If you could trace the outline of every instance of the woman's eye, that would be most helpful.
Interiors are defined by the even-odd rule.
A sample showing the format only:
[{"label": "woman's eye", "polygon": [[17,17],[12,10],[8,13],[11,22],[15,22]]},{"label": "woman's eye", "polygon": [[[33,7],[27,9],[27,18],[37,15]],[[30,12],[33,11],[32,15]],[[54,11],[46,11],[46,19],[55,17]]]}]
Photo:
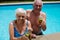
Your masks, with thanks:
[{"label": "woman's eye", "polygon": [[19,15],[18,17],[20,17]]},{"label": "woman's eye", "polygon": [[21,17],[24,18],[24,16]]}]

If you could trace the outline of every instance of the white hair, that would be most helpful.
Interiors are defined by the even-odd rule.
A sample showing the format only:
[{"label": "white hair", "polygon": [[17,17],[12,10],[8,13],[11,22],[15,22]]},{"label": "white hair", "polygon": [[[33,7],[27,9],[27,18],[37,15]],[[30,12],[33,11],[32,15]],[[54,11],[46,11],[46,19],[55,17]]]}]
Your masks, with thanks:
[{"label": "white hair", "polygon": [[22,13],[26,15],[26,11],[22,8],[17,8],[16,10],[16,14],[22,14]]}]

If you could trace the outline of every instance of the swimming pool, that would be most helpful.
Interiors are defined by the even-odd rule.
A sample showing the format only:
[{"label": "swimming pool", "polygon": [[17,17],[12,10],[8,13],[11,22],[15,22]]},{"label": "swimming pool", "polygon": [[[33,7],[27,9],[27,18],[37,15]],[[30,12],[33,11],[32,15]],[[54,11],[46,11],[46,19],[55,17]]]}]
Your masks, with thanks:
[{"label": "swimming pool", "polygon": [[[15,9],[20,8],[24,8],[25,10],[28,9],[33,9],[33,8],[32,4],[18,4],[16,5],[0,5],[0,40],[9,40],[9,23],[13,20],[15,19]],[[46,18],[47,16],[46,21],[47,28],[46,31],[43,32],[45,35],[48,34],[59,32],[60,32],[60,3],[44,3],[43,8],[42,6],[42,11],[46,13]]]}]

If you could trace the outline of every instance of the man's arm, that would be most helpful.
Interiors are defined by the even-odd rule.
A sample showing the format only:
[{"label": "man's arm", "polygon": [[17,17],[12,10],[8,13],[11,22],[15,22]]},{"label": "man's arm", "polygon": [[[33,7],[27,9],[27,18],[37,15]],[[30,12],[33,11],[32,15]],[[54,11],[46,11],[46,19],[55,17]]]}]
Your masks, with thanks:
[{"label": "man's arm", "polygon": [[41,17],[42,15],[43,20],[41,24],[43,31],[47,30],[46,29],[46,14],[43,12],[41,12]]},{"label": "man's arm", "polygon": [[26,19],[29,20],[30,18],[29,19],[30,15],[30,14],[32,10],[26,10]]}]

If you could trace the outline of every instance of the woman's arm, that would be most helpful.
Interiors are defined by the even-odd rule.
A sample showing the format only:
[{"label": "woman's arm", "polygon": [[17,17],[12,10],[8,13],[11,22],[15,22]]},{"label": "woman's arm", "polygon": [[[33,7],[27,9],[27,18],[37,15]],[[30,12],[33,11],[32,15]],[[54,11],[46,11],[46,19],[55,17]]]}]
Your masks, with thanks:
[{"label": "woman's arm", "polygon": [[30,35],[30,39],[29,37],[30,40],[33,38],[36,38],[36,35],[32,33],[33,29],[32,29],[30,21],[28,21],[28,31]]},{"label": "woman's arm", "polygon": [[33,30],[31,26],[31,24],[29,20],[28,22],[28,31],[29,29],[32,33]]},{"label": "woman's arm", "polygon": [[9,26],[9,30],[10,36],[10,40],[16,40],[18,39],[14,37],[14,28],[13,23],[10,23]]}]

